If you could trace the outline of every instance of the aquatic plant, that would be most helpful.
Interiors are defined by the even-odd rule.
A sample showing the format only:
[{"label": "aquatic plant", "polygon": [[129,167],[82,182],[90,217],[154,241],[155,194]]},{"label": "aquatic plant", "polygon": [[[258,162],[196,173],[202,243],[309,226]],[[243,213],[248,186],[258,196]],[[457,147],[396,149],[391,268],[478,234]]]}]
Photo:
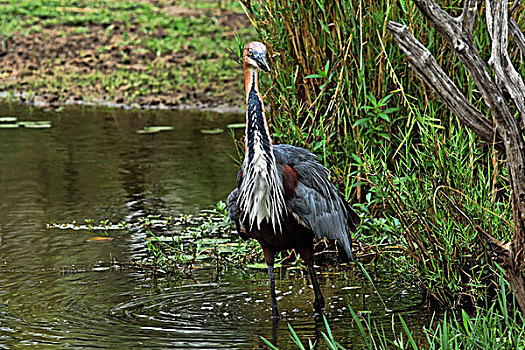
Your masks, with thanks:
[{"label": "aquatic plant", "polygon": [[[508,299],[507,294],[508,283],[504,279],[500,271],[498,271],[500,290],[493,302],[488,301],[485,305],[481,306],[470,312],[463,310],[457,313],[445,313],[441,315],[435,313],[429,325],[424,327],[421,335],[421,330],[411,329],[400,314],[391,324],[394,337],[387,335],[384,328],[371,319],[370,312],[359,316],[350,306],[349,308],[356,326],[363,340],[364,347],[372,350],[395,349],[427,349],[431,350],[444,349],[522,349],[525,345],[525,321],[514,298]],[[324,345],[333,350],[343,350],[346,348],[338,343],[329,326],[329,321],[323,316],[326,331],[322,333]],[[289,324],[291,341],[300,349],[315,349],[317,344],[308,339],[307,347]],[[263,342],[271,349],[278,349],[278,347],[262,337]]]}]

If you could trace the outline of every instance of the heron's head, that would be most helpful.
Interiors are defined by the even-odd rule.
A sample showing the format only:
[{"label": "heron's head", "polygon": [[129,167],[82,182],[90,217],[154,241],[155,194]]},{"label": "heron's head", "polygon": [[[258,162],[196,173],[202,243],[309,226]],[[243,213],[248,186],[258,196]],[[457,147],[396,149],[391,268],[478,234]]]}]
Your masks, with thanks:
[{"label": "heron's head", "polygon": [[266,49],[265,45],[259,42],[252,42],[247,44],[245,48],[243,56],[243,60],[245,64],[254,68],[259,69],[265,72],[270,72],[270,69],[266,61]]}]

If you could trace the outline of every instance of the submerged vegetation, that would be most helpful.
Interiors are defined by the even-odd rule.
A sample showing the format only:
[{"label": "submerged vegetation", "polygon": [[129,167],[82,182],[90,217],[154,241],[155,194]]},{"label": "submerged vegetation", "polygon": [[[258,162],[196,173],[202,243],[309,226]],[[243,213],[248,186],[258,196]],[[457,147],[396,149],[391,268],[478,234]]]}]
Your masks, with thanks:
[{"label": "submerged vegetation", "polygon": [[48,229],[59,230],[86,231],[96,235],[89,239],[97,241],[102,237],[113,238],[116,233],[121,232],[139,231],[146,233],[145,249],[144,253],[133,261],[136,266],[155,275],[160,274],[184,274],[191,271],[193,267],[212,264],[221,269],[225,263],[244,264],[254,264],[260,260],[262,255],[254,241],[242,242],[236,235],[231,233],[231,224],[226,212],[226,205],[220,201],[213,209],[202,210],[198,215],[190,215],[184,214],[177,217],[166,217],[159,215],[149,215],[132,222],[124,221],[117,223],[106,221],[95,222],[91,219],[87,219],[82,223],[48,223]]},{"label": "submerged vegetation", "polygon": [[[174,217],[167,217],[159,215],[150,215],[140,218],[136,221],[122,221],[117,223],[104,220],[97,222],[91,219],[86,219],[82,222],[58,223],[48,223],[47,228],[53,230],[81,231],[88,232],[94,235],[87,241],[104,241],[113,239],[117,233],[142,231],[146,235],[144,252],[136,257],[133,264],[140,269],[148,272],[155,276],[166,274],[182,275],[191,273],[193,268],[212,265],[218,270],[231,266],[238,266],[266,270],[266,265],[263,261],[263,255],[259,245],[255,240],[243,240],[236,233],[226,211],[226,203],[218,202],[214,208],[201,210],[197,215],[184,214]],[[276,258],[276,266],[302,266],[302,260],[291,250],[277,253]],[[320,241],[316,246],[316,254],[321,257],[328,256],[330,261],[336,251],[336,246],[327,241]],[[320,259],[318,263],[323,263],[325,259]]]},{"label": "submerged vegetation", "polygon": [[260,261],[260,253],[254,241],[244,242],[230,232],[231,224],[226,213],[226,205],[220,201],[214,209],[202,211],[198,216],[183,215],[178,218],[148,218],[141,220],[141,224],[147,231],[148,235],[146,248],[148,255],[139,263],[141,268],[155,273],[159,272],[166,273],[184,273],[195,265],[214,264],[218,270],[222,268],[224,263],[243,264]]}]

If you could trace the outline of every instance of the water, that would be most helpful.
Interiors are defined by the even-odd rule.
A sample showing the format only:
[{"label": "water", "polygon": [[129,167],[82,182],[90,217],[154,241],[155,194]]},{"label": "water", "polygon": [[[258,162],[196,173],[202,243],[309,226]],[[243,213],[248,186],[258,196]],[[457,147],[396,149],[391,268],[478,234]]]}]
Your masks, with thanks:
[{"label": "water", "polygon": [[[187,348],[264,348],[259,336],[276,341],[279,347],[291,348],[287,326],[289,321],[303,338],[318,339],[325,326],[312,317],[313,294],[303,270],[280,270],[277,283],[283,320],[274,326],[270,320],[268,284],[265,271],[231,268],[217,272],[213,267],[195,268],[190,276],[182,279],[171,277],[153,280],[133,267],[132,260],[143,251],[145,234],[141,232],[111,234],[114,240],[101,242],[87,241],[95,235],[89,232],[48,230],[45,225],[51,222],[82,222],[86,219],[119,221],[131,220],[151,214],[174,215],[197,212],[225,198],[235,184],[237,167],[231,157],[236,158],[231,133],[202,134],[200,129],[225,128],[227,124],[242,121],[242,116],[225,114],[154,111],[129,111],[94,108],[69,108],[59,113],[51,113],[16,105],[0,105],[0,116],[15,116],[22,120],[51,120],[53,127],[49,129],[0,129],[0,348],[112,348],[116,349]],[[372,310],[374,317],[388,327],[393,314],[401,312],[410,323],[426,322],[426,314],[413,309],[417,301],[402,294],[379,283],[391,311],[386,311],[375,294],[357,272],[322,269],[319,276],[327,302],[327,315],[337,339],[350,348],[359,346],[360,339],[347,308],[349,303],[357,310]],[[155,134],[136,134],[137,130],[149,125],[171,125],[174,130]]]}]

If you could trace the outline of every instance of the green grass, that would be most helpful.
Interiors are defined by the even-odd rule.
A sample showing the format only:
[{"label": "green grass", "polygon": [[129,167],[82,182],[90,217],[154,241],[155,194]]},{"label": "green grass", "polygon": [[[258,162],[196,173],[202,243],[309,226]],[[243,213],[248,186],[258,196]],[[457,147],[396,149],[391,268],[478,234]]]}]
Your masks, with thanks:
[{"label": "green grass", "polygon": [[[39,0],[35,1],[7,1],[0,6],[0,28],[2,45],[9,48],[6,64],[0,70],[0,75],[13,76],[14,69],[16,79],[1,79],[0,90],[26,91],[29,85],[37,94],[51,94],[62,97],[75,96],[85,99],[99,99],[129,103],[147,104],[151,102],[173,104],[190,103],[200,101],[242,105],[242,82],[240,69],[229,50],[236,46],[235,35],[247,41],[255,38],[254,33],[244,18],[243,11],[238,2],[226,1],[202,1],[173,5],[170,1],[162,2],[102,0],[52,1]],[[25,56],[19,61],[13,51],[22,50]],[[42,62],[41,66],[28,69],[30,62]],[[228,19],[231,14],[236,15],[237,24]],[[33,42],[37,43],[34,48],[30,48]]]},{"label": "green grass", "polygon": [[[152,33],[155,29],[164,28],[171,34],[178,34],[178,37],[173,39],[181,43],[185,38],[190,37],[196,42],[206,39],[201,36],[227,30],[224,26],[219,28],[214,20],[202,13],[190,11],[185,13],[192,16],[184,16],[184,9],[219,9],[218,2],[207,1],[181,3],[176,6],[183,11],[177,16],[171,15],[161,7],[157,4],[146,1],[88,0],[69,1],[65,0],[50,0],[24,1],[10,0],[0,7],[1,22],[4,36],[8,36],[23,32],[38,31],[44,28],[59,25],[71,25],[79,28],[93,26],[109,26],[119,23],[127,25],[138,25],[142,33]],[[219,8],[224,9],[229,9],[236,12],[242,12],[241,8],[227,1],[227,5]],[[213,21],[216,25],[210,25]],[[171,3],[166,1],[166,5]]]}]

